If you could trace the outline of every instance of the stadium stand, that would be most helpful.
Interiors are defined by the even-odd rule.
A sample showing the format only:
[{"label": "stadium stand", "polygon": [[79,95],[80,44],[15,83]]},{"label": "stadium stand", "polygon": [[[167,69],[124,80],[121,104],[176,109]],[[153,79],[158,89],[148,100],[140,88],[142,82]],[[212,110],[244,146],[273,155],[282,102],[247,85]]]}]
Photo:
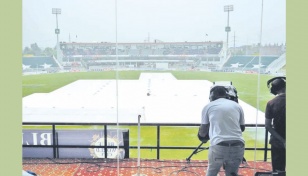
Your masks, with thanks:
[{"label": "stadium stand", "polygon": [[[245,55],[243,56],[233,56],[229,58],[222,68],[223,70],[236,71],[246,71],[259,69],[259,66],[261,70],[261,73],[266,73],[266,69],[271,63],[279,58],[279,56],[262,56],[259,58],[259,56],[255,55]],[[259,64],[259,60],[260,58],[260,65]]]},{"label": "stadium stand", "polygon": [[[266,74],[285,75],[285,69],[282,68],[286,66],[286,59],[285,55],[286,51],[286,46],[282,44],[265,44],[261,46],[258,44],[253,44],[251,45],[246,45],[238,47],[234,47],[230,48],[231,56],[224,62],[222,66],[221,71],[236,72],[245,72],[254,73],[260,70],[260,72]],[[259,65],[259,53],[261,53],[260,62],[260,66]]]},{"label": "stadium stand", "polygon": [[60,66],[56,59],[52,56],[32,56],[28,57],[22,57],[23,74],[28,73],[30,74],[35,72],[36,73],[46,73],[55,72],[59,71],[60,67]]},{"label": "stadium stand", "polygon": [[61,48],[63,55],[63,61],[68,62],[72,62],[72,58],[89,71],[102,71],[106,69],[114,69],[116,66],[116,59],[118,59],[120,69],[147,69],[151,70],[160,69],[183,69],[187,70],[194,69],[217,69],[222,61],[221,51],[223,48],[223,42],[157,42],[156,39],[154,43],[149,42],[145,43],[117,43],[117,53],[116,50],[116,44],[104,42],[98,43],[69,43],[61,42]]},{"label": "stadium stand", "polygon": [[[61,56],[58,61],[55,57],[37,56],[25,56],[22,58],[23,62],[23,73],[32,72],[45,72],[70,71],[97,71],[112,70],[116,68],[122,70],[191,70],[233,72],[257,72],[260,66],[261,73],[272,74],[276,74],[282,72],[286,64],[286,58],[285,53],[286,49],[285,45],[271,44],[262,46],[256,45],[245,46],[230,48],[227,53],[223,41],[215,42],[163,42],[155,39],[154,42],[134,43],[115,43],[105,42],[81,43],[71,42],[73,43],[60,42]],[[258,52],[262,53],[259,66],[259,59]]]},{"label": "stadium stand", "polygon": [[[275,60],[267,67],[266,71],[267,73],[276,74],[280,74],[284,75],[285,73],[285,71],[284,67],[286,64],[286,54],[284,54],[286,53],[282,54],[279,58]],[[279,73],[280,72],[282,73]]]},{"label": "stadium stand", "polygon": [[40,67],[44,64],[47,64],[51,66],[49,67],[59,67],[57,63],[54,59],[53,57],[36,56],[31,56],[33,57],[23,57],[22,59],[22,63],[25,65],[30,65],[30,68],[35,68]]}]

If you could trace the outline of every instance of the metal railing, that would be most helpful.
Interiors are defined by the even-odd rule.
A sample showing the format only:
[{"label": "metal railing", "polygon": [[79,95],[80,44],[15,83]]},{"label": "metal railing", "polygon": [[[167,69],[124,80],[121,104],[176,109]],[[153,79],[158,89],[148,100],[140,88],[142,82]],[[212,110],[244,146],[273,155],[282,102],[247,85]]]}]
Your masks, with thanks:
[{"label": "metal railing", "polygon": [[[33,126],[52,126],[52,141],[53,141],[52,145],[22,145],[22,147],[42,147],[53,148],[53,157],[58,159],[57,150],[60,148],[103,148],[105,153],[104,154],[105,158],[107,158],[107,148],[115,148],[118,146],[111,146],[103,145],[105,146],[82,145],[58,145],[56,141],[56,126],[64,126],[62,125],[69,126],[104,126],[104,144],[107,144],[107,132],[108,126],[114,126],[118,123],[55,123],[47,122],[49,123],[33,122],[23,122],[22,125]],[[157,135],[156,137],[157,143],[156,141],[156,146],[140,146],[140,149],[156,149],[157,152],[156,159],[160,159],[160,150],[165,149],[196,149],[196,147],[182,146],[161,146],[160,141],[161,135],[161,126],[178,127],[199,127],[201,124],[191,124],[175,123],[171,124],[167,123],[155,123],[157,124],[149,123],[142,123],[141,126],[156,126]],[[248,147],[244,150],[264,150],[264,161],[267,161],[267,151],[271,149],[268,148],[268,132],[269,131],[265,130],[264,147],[262,148],[256,148]],[[119,126],[137,126],[137,123],[119,123]],[[246,124],[245,127],[265,127],[265,125]],[[137,149],[139,146],[129,146],[129,149]],[[124,148],[126,146],[120,146],[120,148]],[[200,147],[200,149],[205,149],[205,147]]]}]

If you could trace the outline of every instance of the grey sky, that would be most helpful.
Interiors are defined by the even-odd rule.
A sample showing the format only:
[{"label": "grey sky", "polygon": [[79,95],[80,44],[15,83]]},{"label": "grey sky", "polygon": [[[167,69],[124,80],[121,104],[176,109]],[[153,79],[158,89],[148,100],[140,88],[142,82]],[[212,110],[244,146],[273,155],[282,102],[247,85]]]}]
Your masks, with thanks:
[{"label": "grey sky", "polygon": [[[23,0],[23,47],[28,46],[33,43],[37,43],[41,47],[53,47],[56,43],[56,36],[54,31],[56,27],[56,17],[52,12],[52,8],[61,8],[62,12],[58,17],[58,21],[60,32],[60,41],[83,42],[115,42],[117,33],[117,42],[143,42],[150,37],[150,41],[157,39],[167,42],[181,42],[186,41],[190,42],[207,41],[226,41],[226,35],[225,28],[227,24],[227,12],[224,12],[224,5],[234,5],[234,11],[230,12],[230,23],[231,31],[229,34],[229,45],[233,45],[235,31],[235,42],[236,46],[255,43],[259,42],[261,27],[261,12],[262,0],[117,0],[117,7],[115,9],[115,0]],[[273,43],[285,43],[286,39],[286,4],[285,0],[263,0],[263,17],[262,40],[262,44]],[[115,11],[117,10],[117,31]]]}]

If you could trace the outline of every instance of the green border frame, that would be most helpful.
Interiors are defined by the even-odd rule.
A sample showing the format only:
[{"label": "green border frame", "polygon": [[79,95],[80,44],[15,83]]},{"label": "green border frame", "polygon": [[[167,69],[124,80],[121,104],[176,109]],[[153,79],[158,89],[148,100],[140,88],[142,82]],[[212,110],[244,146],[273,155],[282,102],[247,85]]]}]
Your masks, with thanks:
[{"label": "green border frame", "polygon": [[[21,74],[22,76],[21,67],[22,35],[22,0],[1,1],[0,20],[2,23],[0,30],[2,62],[0,72],[0,77],[2,84],[0,94],[0,106],[1,104],[0,116],[3,120],[1,127],[0,137],[1,141],[0,153],[2,165],[1,175],[20,175],[22,170],[21,145]],[[288,175],[302,175],[306,173],[305,169],[306,165],[305,159],[306,153],[306,137],[307,129],[306,125],[307,119],[305,111],[307,107],[305,92],[306,87],[305,74],[307,72],[306,65],[308,60],[305,53],[306,49],[308,25],[306,24],[308,13],[306,7],[308,2],[298,0],[286,1],[287,13],[287,77],[288,77],[287,92],[287,168]]]},{"label": "green border frame", "polygon": [[305,72],[307,75],[307,61],[306,46],[308,25],[305,21],[308,14],[307,7],[308,2],[298,0],[286,1],[287,13],[287,19],[286,17],[287,25],[287,53],[286,51],[287,59],[287,75],[288,79],[287,88],[287,159],[287,171],[288,175],[306,175],[308,172],[305,171],[307,166],[306,163],[307,150],[306,143],[307,136],[305,135],[307,132],[307,119],[305,111],[307,108],[307,102],[305,94],[307,86],[307,81],[305,81]]},{"label": "green border frame", "polygon": [[1,86],[0,97],[0,116],[1,120],[0,129],[0,137],[1,143],[0,147],[1,165],[1,175],[21,175],[22,171],[22,157],[21,159],[22,152],[21,141],[22,143],[21,122],[22,116],[21,109],[22,109],[21,102],[21,78],[22,72],[21,61],[22,51],[21,53],[22,45],[22,0],[11,0],[9,1],[1,1],[0,10],[0,21],[2,24],[0,30],[0,37],[1,41],[0,50],[1,59],[0,74]]}]

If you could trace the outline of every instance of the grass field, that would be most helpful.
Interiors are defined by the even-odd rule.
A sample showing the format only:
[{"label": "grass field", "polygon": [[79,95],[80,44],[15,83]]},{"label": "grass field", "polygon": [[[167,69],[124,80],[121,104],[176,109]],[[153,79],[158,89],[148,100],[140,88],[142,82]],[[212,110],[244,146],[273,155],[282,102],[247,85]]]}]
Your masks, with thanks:
[{"label": "grass field", "polygon": [[[237,90],[240,99],[264,112],[265,110],[266,102],[274,96],[269,93],[266,84],[268,79],[272,78],[272,76],[266,75],[262,75],[235,73],[198,72],[194,71],[189,72],[185,71],[170,71],[178,80],[199,80],[220,81],[232,81]],[[47,93],[62,87],[79,79],[127,79],[134,80],[139,79],[140,71],[121,71],[117,72],[113,71],[108,71],[104,72],[90,72],[68,73],[47,74],[22,76],[22,95],[24,97],[33,93]],[[193,146],[197,147],[200,143],[196,136],[198,128],[196,127],[161,127],[161,146]],[[256,133],[256,128],[246,128],[246,130],[243,134],[246,142],[246,147],[253,147],[257,144],[257,147],[264,147],[264,129],[259,129],[257,134],[258,138],[257,143],[255,139]],[[141,146],[156,146],[156,127],[141,127]],[[161,150],[161,159],[186,159],[192,152],[192,150]],[[137,127],[131,126],[121,127],[119,128],[129,128],[130,132],[130,145],[137,146]],[[141,158],[156,158],[156,150],[146,149],[141,151]],[[193,159],[203,159],[207,157],[207,151],[203,151],[192,158]],[[254,156],[254,151],[246,151],[245,156],[247,160],[253,160]],[[134,158],[137,157],[137,150],[130,149],[130,157]],[[263,151],[258,151],[256,156],[257,160],[263,160]]]}]

